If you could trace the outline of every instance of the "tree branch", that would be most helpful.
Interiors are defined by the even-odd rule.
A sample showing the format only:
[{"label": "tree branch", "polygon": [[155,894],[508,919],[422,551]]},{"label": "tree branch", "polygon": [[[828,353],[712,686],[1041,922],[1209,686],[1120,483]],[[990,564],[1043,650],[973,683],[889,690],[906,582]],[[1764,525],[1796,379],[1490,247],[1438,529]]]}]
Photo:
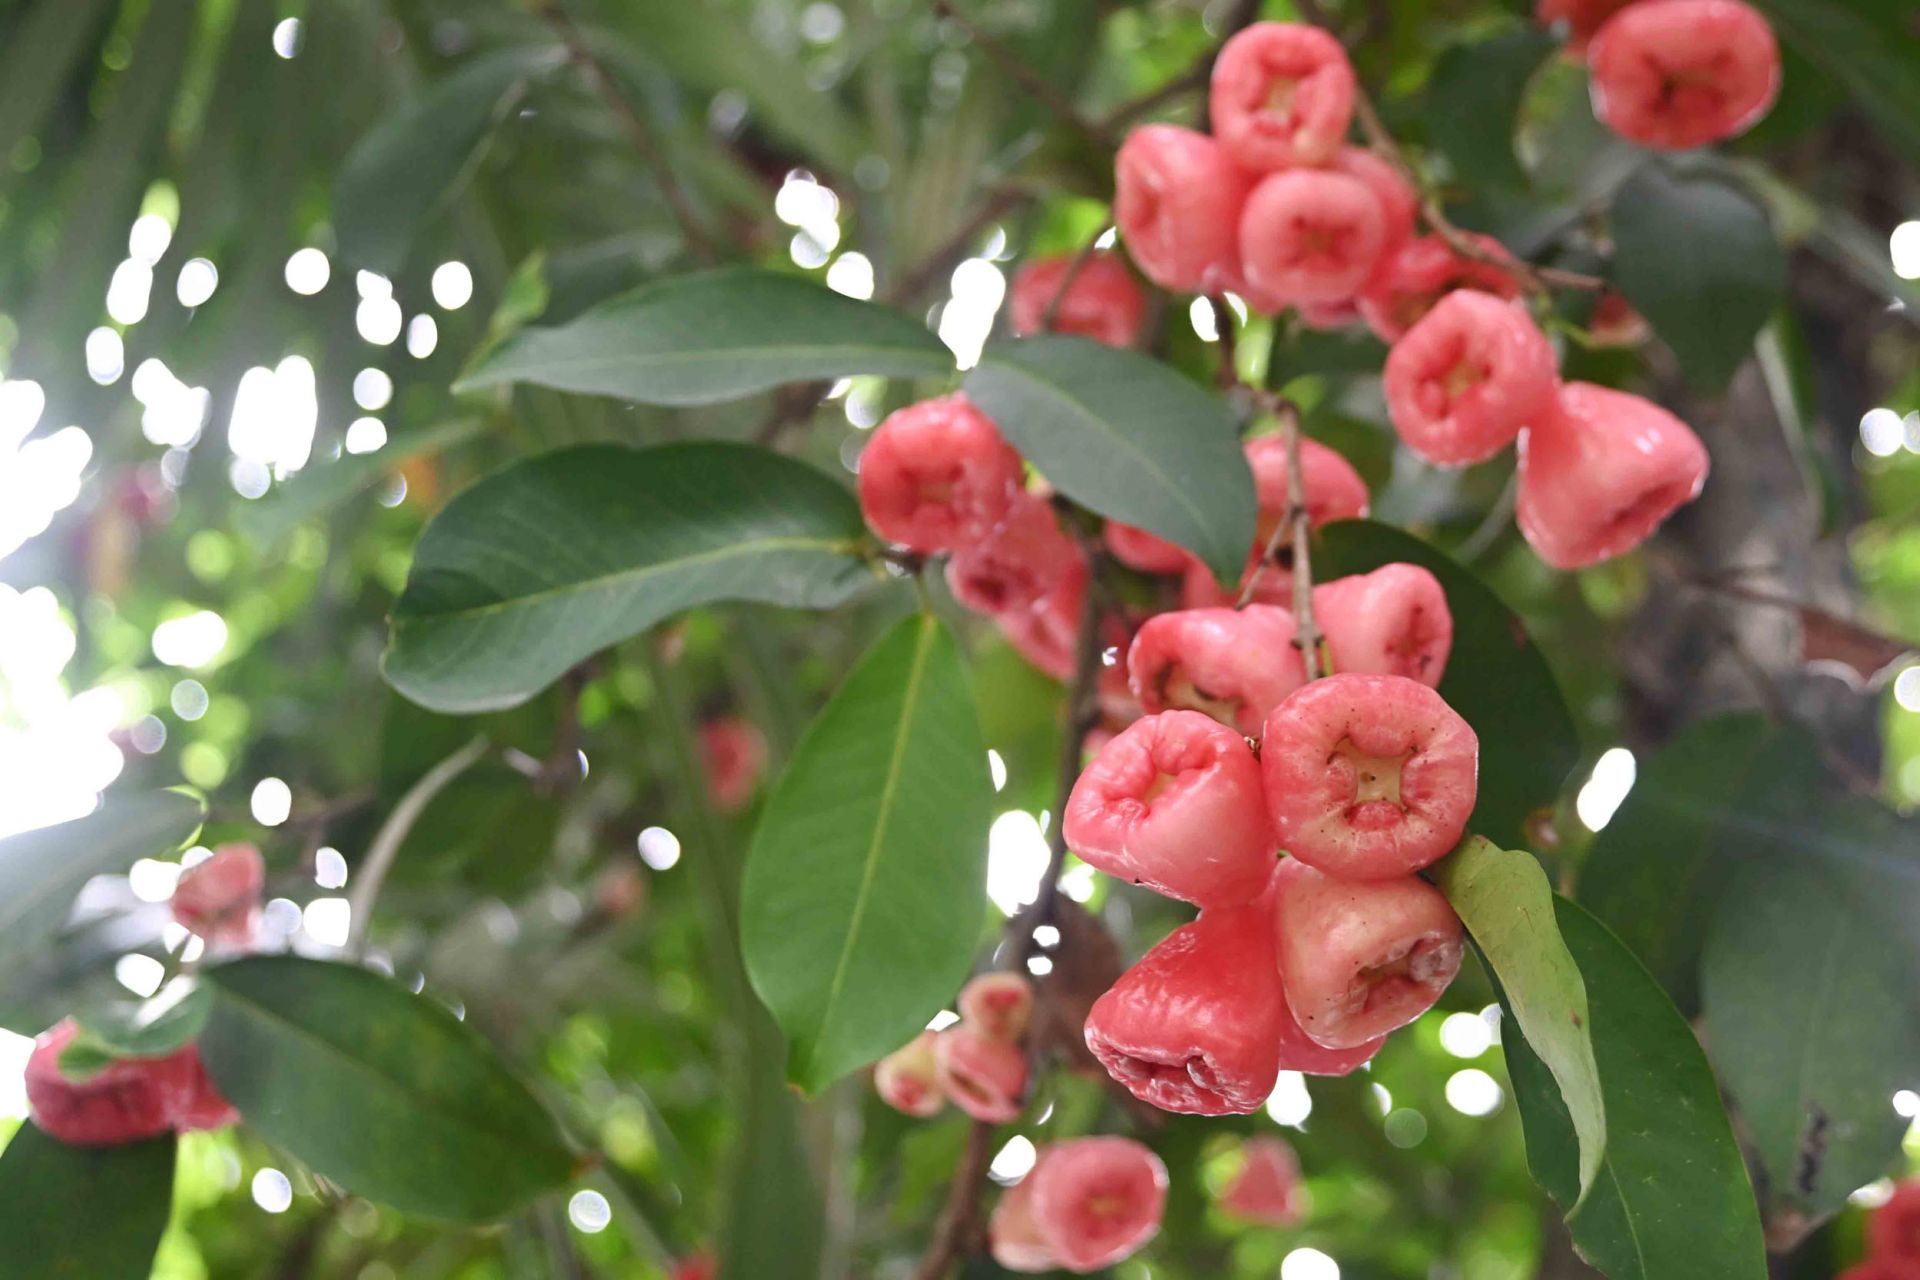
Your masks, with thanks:
[{"label": "tree branch", "polygon": [[349,896],[350,924],[346,953],[357,957],[363,952],[372,912],[387,877],[410,830],[426,807],[443,789],[484,755],[490,745],[484,737],[477,737],[430,769],[403,795],[375,835],[363,865],[355,869],[354,884]]},{"label": "tree branch", "polygon": [[988,34],[947,0],[931,0],[936,13],[960,27],[983,52],[1047,110],[1100,147],[1112,149],[1115,144],[1111,134],[1101,124],[1091,121],[1044,75],[1029,65],[1003,42]]},{"label": "tree branch", "polygon": [[1321,638],[1314,617],[1312,598],[1313,583],[1310,542],[1311,522],[1305,495],[1301,453],[1302,426],[1298,408],[1292,401],[1269,392],[1259,392],[1260,401],[1281,421],[1287,458],[1287,510],[1282,521],[1276,526],[1234,606],[1242,609],[1252,601],[1262,571],[1275,564],[1281,547],[1290,541],[1294,620],[1296,627],[1294,646],[1301,651],[1309,681],[1326,674],[1322,661]]}]

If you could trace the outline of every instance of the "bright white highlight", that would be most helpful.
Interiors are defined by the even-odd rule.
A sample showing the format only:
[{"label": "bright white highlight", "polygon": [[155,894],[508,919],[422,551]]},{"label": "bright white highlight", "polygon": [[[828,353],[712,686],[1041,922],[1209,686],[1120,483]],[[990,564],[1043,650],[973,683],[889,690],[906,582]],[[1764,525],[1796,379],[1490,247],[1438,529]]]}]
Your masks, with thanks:
[{"label": "bright white highlight", "polygon": [[1455,1073],[1448,1079],[1444,1088],[1444,1095],[1449,1105],[1462,1114],[1475,1117],[1489,1116],[1501,1107],[1504,1097],[1502,1087],[1487,1073],[1477,1068],[1468,1068]]},{"label": "bright white highlight", "polygon": [[1863,414],[1858,429],[1862,445],[1869,453],[1877,457],[1888,457],[1898,452],[1902,446],[1904,433],[1901,416],[1891,408],[1876,407]]},{"label": "bright white highlight", "polygon": [[680,841],[674,833],[664,827],[650,826],[640,832],[637,840],[639,856],[653,870],[662,871],[672,868],[680,859],[682,850]]},{"label": "bright white highlight", "polygon": [[1014,1135],[993,1158],[989,1167],[989,1172],[993,1179],[1003,1185],[1008,1185],[1018,1182],[1032,1169],[1037,1159],[1037,1152],[1033,1143],[1023,1135]]},{"label": "bright white highlight", "polygon": [[287,261],[284,274],[288,287],[298,294],[309,296],[319,293],[329,282],[331,271],[330,260],[322,250],[312,247],[305,247],[294,252]]},{"label": "bright white highlight", "polygon": [[864,300],[871,299],[875,288],[874,272],[871,261],[864,255],[858,252],[848,252],[833,261],[826,274],[826,282],[831,289],[846,296]]},{"label": "bright white highlight", "polygon": [[275,1215],[286,1212],[292,1205],[292,1189],[290,1181],[284,1173],[277,1169],[269,1167],[260,1169],[252,1180],[250,1189],[253,1200],[263,1211]]},{"label": "bright white highlight", "polygon": [[203,258],[194,258],[183,264],[176,282],[176,295],[182,305],[191,308],[198,307],[210,299],[216,290],[219,278],[217,268],[210,260]]},{"label": "bright white highlight", "polygon": [[443,309],[450,311],[457,310],[466,305],[473,297],[474,283],[470,269],[460,261],[449,261],[437,266],[431,278],[430,287],[435,303]]},{"label": "bright white highlight", "polygon": [[1312,1248],[1298,1248],[1288,1253],[1281,1263],[1280,1280],[1339,1280],[1341,1272],[1337,1262],[1327,1254]]},{"label": "bright white highlight", "polygon": [[271,827],[283,824],[290,816],[292,804],[292,793],[287,783],[276,777],[267,777],[255,785],[250,798],[250,812],[257,823]]},{"label": "bright white highlight", "polygon": [[1637,773],[1636,761],[1631,751],[1616,746],[1606,751],[1596,763],[1588,782],[1584,784],[1576,799],[1576,813],[1583,824],[1596,833],[1605,828],[1634,785]]},{"label": "bright white highlight", "polygon": [[1020,906],[1035,899],[1049,859],[1047,842],[1039,823],[1032,814],[1016,809],[1000,814],[990,829],[987,895],[1009,917],[1016,913]]},{"label": "bright white highlight", "polygon": [[211,665],[224,650],[228,637],[228,629],[221,615],[203,610],[192,614],[162,622],[154,630],[151,643],[155,658],[165,665],[197,669]]},{"label": "bright white highlight", "polygon": [[612,1216],[609,1202],[603,1194],[595,1190],[587,1189],[574,1193],[568,1204],[568,1219],[576,1229],[586,1234],[597,1234],[610,1225]]},{"label": "bright white highlight", "polygon": [[1920,221],[1910,220],[1897,225],[1889,237],[1889,252],[1894,272],[1904,279],[1920,279]]},{"label": "bright white highlight", "polygon": [[966,370],[976,364],[1006,292],[1006,278],[994,263],[984,258],[971,258],[960,263],[951,276],[951,298],[941,310],[938,334],[954,353],[959,367]]},{"label": "bright white highlight", "polygon": [[311,900],[302,911],[302,928],[310,939],[327,947],[339,948],[345,946],[350,935],[351,909],[348,899],[341,897],[324,897]]},{"label": "bright white highlight", "polygon": [[1303,1125],[1312,1112],[1312,1099],[1306,1087],[1304,1075],[1298,1071],[1282,1070],[1279,1075],[1276,1085],[1266,1104],[1267,1115],[1278,1125],[1297,1128]]},{"label": "bright white highlight", "polygon": [[237,459],[271,469],[274,476],[281,478],[305,466],[310,457],[318,420],[316,377],[311,363],[303,356],[289,355],[274,368],[254,367],[242,374],[228,428],[228,443]]},{"label": "bright white highlight", "polygon": [[1486,1020],[1478,1014],[1459,1012],[1447,1016],[1440,1027],[1441,1046],[1452,1056],[1467,1059],[1478,1057],[1493,1044],[1493,1032]]}]

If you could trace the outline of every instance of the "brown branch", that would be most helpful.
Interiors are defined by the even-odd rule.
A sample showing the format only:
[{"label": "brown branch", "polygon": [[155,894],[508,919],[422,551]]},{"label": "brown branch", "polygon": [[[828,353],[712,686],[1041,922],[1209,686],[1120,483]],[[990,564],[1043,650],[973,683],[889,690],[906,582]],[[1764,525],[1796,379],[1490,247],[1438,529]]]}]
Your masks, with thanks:
[{"label": "brown branch", "polygon": [[1049,332],[1055,328],[1060,310],[1073,283],[1094,255],[1100,238],[1113,228],[1109,225],[1105,225],[1087,240],[1069,263],[1047,304],[1041,319],[1041,330]]},{"label": "brown branch", "polygon": [[1029,65],[1003,42],[985,32],[948,0],[931,0],[934,11],[956,25],[995,63],[1046,109],[1100,147],[1112,149],[1115,144],[1112,135],[1101,125],[1088,119],[1047,77]]},{"label": "brown branch", "polygon": [[1224,389],[1234,387],[1239,381],[1234,314],[1220,295],[1209,295],[1207,299],[1213,314],[1219,351],[1218,383]]},{"label": "brown branch", "polygon": [[1006,187],[998,190],[944,240],[903,273],[885,295],[885,300],[898,305],[910,303],[943,273],[950,271],[987,227],[1033,197],[1035,192],[1022,188]]},{"label": "brown branch", "polygon": [[1258,396],[1264,405],[1281,420],[1287,457],[1287,512],[1270,537],[1255,568],[1244,585],[1234,607],[1243,608],[1251,602],[1262,571],[1275,564],[1282,544],[1291,542],[1291,570],[1293,577],[1293,608],[1296,630],[1294,645],[1301,653],[1309,681],[1326,674],[1322,661],[1321,638],[1313,613],[1310,535],[1312,526],[1306,501],[1301,456],[1302,427],[1299,410],[1292,401],[1264,391]]}]

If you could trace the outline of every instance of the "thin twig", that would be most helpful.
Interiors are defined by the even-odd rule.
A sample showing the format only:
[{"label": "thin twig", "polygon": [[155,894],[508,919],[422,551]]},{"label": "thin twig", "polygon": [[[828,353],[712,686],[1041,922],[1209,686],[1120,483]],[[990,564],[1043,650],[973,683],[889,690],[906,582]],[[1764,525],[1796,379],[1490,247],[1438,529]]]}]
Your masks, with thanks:
[{"label": "thin twig", "polygon": [[1217,379],[1221,388],[1231,388],[1239,382],[1235,323],[1235,316],[1222,296],[1215,294],[1207,297],[1214,319],[1219,353]]},{"label": "thin twig", "polygon": [[1099,124],[1090,120],[1043,74],[1028,64],[1003,42],[985,32],[948,0],[931,0],[934,11],[961,28],[982,51],[1048,111],[1071,126],[1096,145],[1108,149],[1114,146],[1113,136]]},{"label": "thin twig", "polygon": [[[1260,12],[1261,0],[1238,0],[1221,27],[1218,39],[1184,72],[1153,90],[1114,108],[1099,121],[1100,128],[1110,135],[1129,122],[1186,93],[1206,88],[1210,83],[1214,66],[1224,42],[1254,21]],[[1209,131],[1204,114],[1197,127],[1203,132]]]},{"label": "thin twig", "polygon": [[1262,572],[1276,564],[1281,546],[1290,543],[1294,619],[1296,630],[1294,645],[1301,653],[1309,681],[1325,674],[1321,658],[1321,637],[1314,618],[1312,597],[1313,583],[1310,542],[1311,522],[1306,500],[1301,455],[1302,426],[1299,410],[1292,401],[1268,392],[1259,392],[1257,399],[1281,421],[1287,458],[1287,510],[1270,537],[1253,571],[1248,576],[1234,607],[1243,609],[1252,601]]},{"label": "thin twig", "polygon": [[911,303],[935,280],[948,271],[963,257],[987,227],[1036,195],[1031,189],[1004,187],[997,190],[942,242],[903,272],[884,297],[896,306]]},{"label": "thin twig", "polygon": [[363,951],[374,906],[403,843],[425,808],[443,789],[484,755],[490,745],[484,737],[477,737],[430,769],[404,794],[375,835],[362,866],[357,868],[350,896],[350,928],[346,953],[358,957]]},{"label": "thin twig", "polygon": [[1041,321],[1041,330],[1049,332],[1055,328],[1061,308],[1074,282],[1090,261],[1096,250],[1100,239],[1112,229],[1111,225],[1103,225],[1101,229],[1090,236],[1068,264],[1045,309]]}]

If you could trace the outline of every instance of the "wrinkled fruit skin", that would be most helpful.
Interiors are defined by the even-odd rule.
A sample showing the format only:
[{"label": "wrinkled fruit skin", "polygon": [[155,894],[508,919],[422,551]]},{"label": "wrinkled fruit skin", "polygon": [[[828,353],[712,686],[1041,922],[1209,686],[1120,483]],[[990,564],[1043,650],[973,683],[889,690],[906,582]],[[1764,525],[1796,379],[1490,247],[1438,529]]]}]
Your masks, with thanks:
[{"label": "wrinkled fruit skin", "polygon": [[1280,991],[1271,913],[1260,905],[1208,910],[1155,946],[1094,1003],[1085,1025],[1085,1042],[1113,1078],[1136,1097],[1165,1111],[1202,1115],[1247,1114],[1258,1110],[1272,1093],[1279,1069],[1278,1050],[1285,1007]]},{"label": "wrinkled fruit skin", "polygon": [[1087,258],[1060,293],[1077,255],[1059,255],[1030,262],[1016,273],[1010,292],[1011,327],[1017,336],[1046,330],[1046,317],[1057,293],[1061,296],[1050,328],[1055,332],[1080,335],[1114,347],[1130,347],[1137,338],[1145,317],[1145,296],[1119,256],[1098,251]]},{"label": "wrinkled fruit skin", "polygon": [[1033,988],[1026,976],[1011,972],[994,972],[978,976],[969,981],[960,993],[958,1004],[961,1017],[965,1024],[992,1038],[1017,1043],[1024,1035],[1031,1019],[1033,1006]]},{"label": "wrinkled fruit skin", "polygon": [[1333,1049],[1358,1047],[1414,1020],[1435,1004],[1459,970],[1464,948],[1461,924],[1440,890],[1417,876],[1367,882],[1337,879],[1302,865],[1292,869],[1274,897],[1279,964],[1289,1004],[1301,1029],[1316,1043]]},{"label": "wrinkled fruit skin", "polygon": [[1684,423],[1648,399],[1592,384],[1575,382],[1563,385],[1552,409],[1522,435],[1520,446],[1516,520],[1522,533],[1545,562],[1561,570],[1577,569],[1621,555],[1649,537],[1674,511],[1700,494],[1707,477],[1710,462],[1704,445]]},{"label": "wrinkled fruit skin", "polygon": [[1074,572],[1082,557],[1078,547],[1060,528],[1050,505],[1045,500],[1022,493],[1016,496],[1005,517],[981,539],[954,551],[946,567],[947,582],[956,599],[971,609],[990,615],[1031,608]]},{"label": "wrinkled fruit skin", "polygon": [[1294,644],[1296,629],[1292,614],[1277,606],[1253,604],[1243,610],[1208,608],[1162,613],[1147,620],[1133,639],[1127,658],[1130,687],[1144,710],[1151,714],[1173,709],[1197,710],[1252,737],[1258,735],[1269,711],[1306,680],[1304,659]]},{"label": "wrinkled fruit skin", "polygon": [[1118,1137],[1088,1137],[1048,1146],[1041,1154],[1027,1180],[1033,1184],[1029,1202],[1032,1219],[1060,1268],[1080,1274],[1111,1266],[1132,1255],[1157,1233],[1164,1211],[1169,1176],[1159,1157],[1138,1141]]},{"label": "wrinkled fruit skin", "polygon": [[48,1135],[71,1145],[92,1146],[118,1145],[150,1138],[173,1129],[217,1128],[235,1122],[239,1117],[211,1085],[193,1045],[161,1057],[124,1059],[83,1080],[71,1080],[60,1071],[59,1058],[79,1031],[76,1024],[67,1019],[39,1036],[25,1072],[25,1088],[33,1121]]},{"label": "wrinkled fruit skin", "polygon": [[698,741],[708,782],[709,796],[715,808],[723,812],[738,811],[750,800],[764,771],[768,757],[768,747],[764,736],[756,725],[741,718],[729,716],[709,721],[700,727]]},{"label": "wrinkled fruit skin", "polygon": [[[1458,287],[1472,288],[1508,299],[1520,295],[1520,285],[1511,273],[1494,263],[1460,255],[1437,234],[1412,238],[1386,256],[1358,303],[1362,318],[1383,342],[1396,343],[1439,299]],[[1510,257],[1505,247],[1491,237],[1469,233],[1467,238],[1496,258]]]},{"label": "wrinkled fruit skin", "polygon": [[1356,87],[1354,72],[1341,42],[1318,28],[1300,23],[1260,22],[1243,29],[1224,44],[1213,68],[1209,99],[1212,129],[1237,164],[1256,173],[1322,163],[1331,158],[1345,138],[1353,110]]},{"label": "wrinkled fruit skin", "polygon": [[924,1118],[938,1113],[945,1104],[935,1053],[936,1033],[926,1030],[908,1044],[881,1059],[875,1066],[874,1082],[876,1091],[886,1104],[906,1115]]},{"label": "wrinkled fruit skin", "polygon": [[1069,847],[1097,869],[1204,907],[1240,905],[1261,894],[1270,874],[1276,846],[1260,789],[1260,768],[1243,736],[1197,712],[1176,710],[1142,718],[1116,736],[1078,778],[1069,797],[1062,828]]},{"label": "wrinkled fruit skin", "polygon": [[1237,249],[1239,216],[1250,179],[1230,161],[1213,138],[1175,125],[1153,124],[1132,130],[1116,155],[1115,221],[1132,261],[1152,282],[1173,291],[1209,293],[1225,287],[1238,278]]},{"label": "wrinkled fruit skin", "polygon": [[1296,1226],[1304,1219],[1307,1205],[1298,1162],[1293,1150],[1283,1139],[1260,1136],[1243,1144],[1243,1163],[1221,1195],[1219,1202],[1222,1208],[1237,1218],[1264,1225],[1284,1227]]},{"label": "wrinkled fruit skin", "polygon": [[949,1099],[974,1119],[1001,1124],[1019,1117],[1027,1078],[1027,1060],[1019,1048],[1008,1041],[997,1039],[963,1023],[946,1029],[937,1036],[934,1049],[940,1087]]},{"label": "wrinkled fruit skin", "polygon": [[1687,149],[1738,136],[1765,115],[1778,94],[1781,78],[1780,53],[1771,25],[1757,10],[1739,0],[1640,0],[1606,20],[1588,48],[1591,94],[1596,115],[1619,135],[1643,145],[1663,149]]},{"label": "wrinkled fruit skin", "polygon": [[253,946],[258,928],[265,877],[264,862],[257,847],[249,843],[234,843],[218,846],[210,857],[182,872],[170,904],[174,920],[215,947],[242,950]]},{"label": "wrinkled fruit skin", "polygon": [[1004,442],[994,424],[961,393],[906,406],[892,414],[877,427],[859,459],[858,492],[866,522],[881,538],[924,554],[947,551],[979,539],[1004,517],[1024,479],[1020,456]]},{"label": "wrinkled fruit skin", "polygon": [[1248,196],[1239,227],[1239,250],[1245,286],[1270,310],[1273,303],[1322,304],[1351,299],[1374,276],[1387,240],[1385,217],[1379,200],[1362,180],[1329,170],[1290,170],[1265,177]]},{"label": "wrinkled fruit skin", "polygon": [[1907,1264],[1910,1269],[1920,1270],[1920,1182],[1908,1181],[1897,1186],[1889,1200],[1871,1214],[1867,1224],[1866,1235],[1869,1252],[1875,1257],[1886,1261]]},{"label": "wrinkled fruit skin", "polygon": [[1486,460],[1513,442],[1524,427],[1549,410],[1558,383],[1556,358],[1551,345],[1522,306],[1476,290],[1460,289],[1446,295],[1392,347],[1384,366],[1384,386],[1391,419],[1402,440],[1419,456],[1437,465],[1455,467]]},{"label": "wrinkled fruit skin", "polygon": [[1431,572],[1416,565],[1393,562],[1369,573],[1336,579],[1313,588],[1314,612],[1336,672],[1400,675],[1434,688],[1440,683],[1450,651],[1454,628],[1443,588]]}]

